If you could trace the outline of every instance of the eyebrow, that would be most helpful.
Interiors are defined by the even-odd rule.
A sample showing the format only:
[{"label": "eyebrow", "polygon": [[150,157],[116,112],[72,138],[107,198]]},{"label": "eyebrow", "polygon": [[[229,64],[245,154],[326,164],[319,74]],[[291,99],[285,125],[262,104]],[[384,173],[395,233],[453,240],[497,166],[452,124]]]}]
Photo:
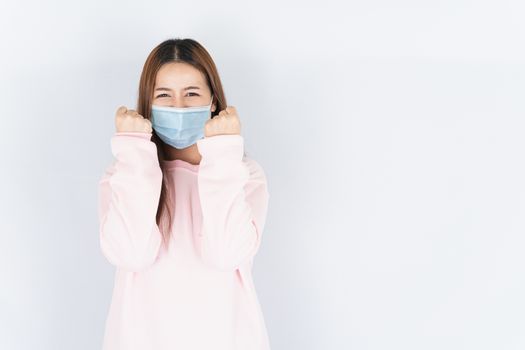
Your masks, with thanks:
[{"label": "eyebrow", "polygon": [[[160,88],[156,88],[155,91],[171,91],[171,89],[164,87],[158,87]],[[201,89],[197,86],[190,86],[183,88],[184,92],[185,90],[196,89]]]}]

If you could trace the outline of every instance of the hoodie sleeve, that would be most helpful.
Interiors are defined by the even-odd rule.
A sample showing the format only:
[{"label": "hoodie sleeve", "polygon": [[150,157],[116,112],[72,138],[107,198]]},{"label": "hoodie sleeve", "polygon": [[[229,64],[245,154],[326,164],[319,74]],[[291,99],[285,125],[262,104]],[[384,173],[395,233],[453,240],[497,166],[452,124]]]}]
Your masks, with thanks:
[{"label": "hoodie sleeve", "polygon": [[116,132],[111,139],[111,150],[116,160],[106,170],[99,182],[98,205],[99,225],[99,234],[101,251],[109,262],[117,267],[130,271],[138,271],[152,264],[156,258],[163,238],[156,223],[156,214],[159,201],[162,182],[162,171],[159,165],[155,142],[150,141],[151,133],[137,132]]},{"label": "hoodie sleeve", "polygon": [[232,270],[247,262],[251,262],[260,245],[266,218],[269,196],[266,177],[262,167],[255,161],[247,157],[243,158],[244,148],[244,138],[240,135],[217,135],[210,137],[206,137],[197,141],[198,149],[202,157],[200,163],[198,175],[198,189],[202,213],[202,225],[200,234],[201,242],[201,253],[203,260],[216,267],[223,270]]}]

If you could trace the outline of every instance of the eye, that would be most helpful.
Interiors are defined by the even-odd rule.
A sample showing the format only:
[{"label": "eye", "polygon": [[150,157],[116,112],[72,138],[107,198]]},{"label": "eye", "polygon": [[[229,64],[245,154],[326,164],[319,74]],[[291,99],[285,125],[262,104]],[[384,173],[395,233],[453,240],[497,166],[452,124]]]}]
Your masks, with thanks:
[{"label": "eye", "polygon": [[165,97],[162,95],[166,95],[167,97],[167,94],[165,93],[161,94],[160,93],[157,97],[157,98],[161,97]]},{"label": "eye", "polygon": [[193,92],[189,92],[188,94],[194,94],[194,96],[200,96],[198,94]]}]

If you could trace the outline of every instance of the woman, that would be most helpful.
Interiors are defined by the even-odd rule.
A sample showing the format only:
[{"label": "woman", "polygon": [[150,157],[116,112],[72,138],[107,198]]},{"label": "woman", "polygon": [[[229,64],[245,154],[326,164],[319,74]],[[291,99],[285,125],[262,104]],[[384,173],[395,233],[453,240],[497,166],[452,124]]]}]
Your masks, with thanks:
[{"label": "woman", "polygon": [[206,49],[193,39],[172,39],[163,42],[153,49],[145,63],[140,80],[137,110],[128,110],[124,105],[117,109],[115,119],[116,131],[111,140],[111,149],[116,161],[108,167],[99,184],[100,247],[107,260],[117,268],[111,304],[105,327],[103,350],[235,350],[270,349],[265,324],[252,279],[251,270],[253,259],[259,247],[266,217],[269,196],[265,174],[258,163],[244,154],[244,143],[240,131],[241,124],[235,108],[227,105],[216,66]]}]

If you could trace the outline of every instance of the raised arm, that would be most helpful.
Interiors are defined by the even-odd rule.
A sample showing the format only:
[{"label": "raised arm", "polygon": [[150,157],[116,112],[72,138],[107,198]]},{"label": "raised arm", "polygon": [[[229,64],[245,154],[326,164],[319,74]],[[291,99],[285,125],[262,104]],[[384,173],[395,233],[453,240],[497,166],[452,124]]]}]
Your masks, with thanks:
[{"label": "raised arm", "polygon": [[102,252],[109,262],[119,268],[131,271],[138,271],[147,267],[155,261],[163,238],[156,223],[156,214],[159,201],[162,182],[162,172],[158,162],[156,146],[150,139],[152,133],[140,132],[116,132],[111,139],[111,148],[115,161],[106,170],[99,183],[98,205],[100,244]]},{"label": "raised arm", "polygon": [[198,179],[198,189],[203,218],[201,233],[201,253],[203,260],[215,267],[224,270],[232,270],[249,261],[254,257],[259,248],[266,218],[269,197],[266,178],[262,168],[256,161],[247,157],[243,159],[244,141],[242,135],[215,135],[197,141],[198,148],[202,157],[199,168]]}]

